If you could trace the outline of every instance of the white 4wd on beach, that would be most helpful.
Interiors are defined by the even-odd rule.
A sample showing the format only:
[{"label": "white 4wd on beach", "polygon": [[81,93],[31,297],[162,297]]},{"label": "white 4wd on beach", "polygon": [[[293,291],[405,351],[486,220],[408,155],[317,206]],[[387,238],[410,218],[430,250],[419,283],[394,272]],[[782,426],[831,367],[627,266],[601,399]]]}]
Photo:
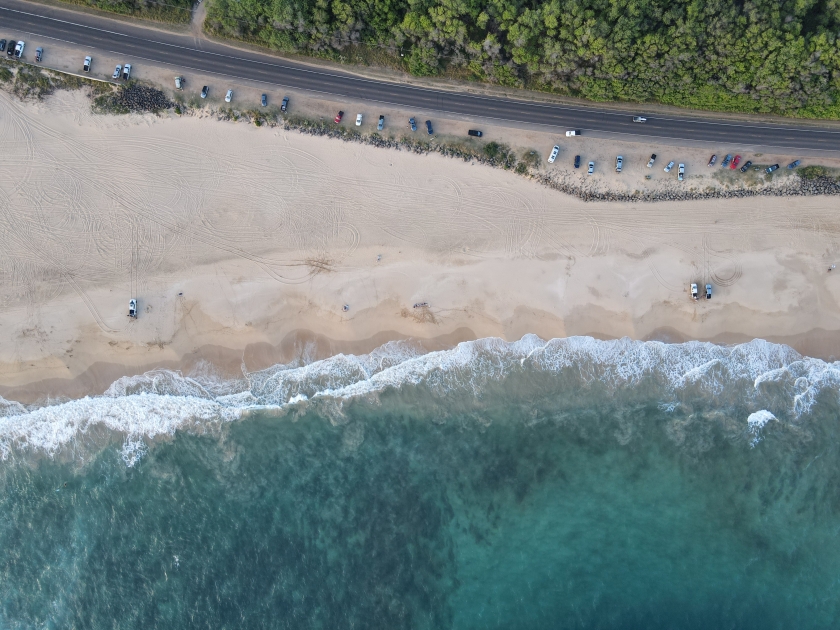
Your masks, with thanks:
[{"label": "white 4wd on beach", "polygon": [[554,163],[559,153],[560,148],[557,144],[553,148],[548,160],[549,163]]}]

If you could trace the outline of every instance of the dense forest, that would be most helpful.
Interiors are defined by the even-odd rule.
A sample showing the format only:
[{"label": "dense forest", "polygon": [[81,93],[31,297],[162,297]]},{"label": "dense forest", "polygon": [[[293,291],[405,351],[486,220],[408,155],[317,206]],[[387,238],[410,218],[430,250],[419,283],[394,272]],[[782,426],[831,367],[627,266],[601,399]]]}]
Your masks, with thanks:
[{"label": "dense forest", "polygon": [[657,101],[677,105],[734,111],[775,112],[791,115],[840,118],[840,0],[303,0],[204,0],[208,2],[207,28],[218,35],[249,40],[280,50],[338,58],[344,52],[362,47],[387,52],[414,75],[454,74],[511,86],[524,86],[597,100]]}]

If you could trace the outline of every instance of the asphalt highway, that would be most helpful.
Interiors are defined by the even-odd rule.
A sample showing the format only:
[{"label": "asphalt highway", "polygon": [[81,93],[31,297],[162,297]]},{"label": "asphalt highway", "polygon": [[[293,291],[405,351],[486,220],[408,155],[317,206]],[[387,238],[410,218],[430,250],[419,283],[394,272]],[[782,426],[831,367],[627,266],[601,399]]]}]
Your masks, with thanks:
[{"label": "asphalt highway", "polygon": [[540,103],[419,87],[385,80],[373,80],[334,70],[320,70],[304,64],[196,38],[187,33],[176,33],[91,14],[13,0],[0,0],[0,28],[78,45],[81,58],[98,50],[120,54],[133,60],[147,60],[172,66],[176,71],[193,70],[340,97],[355,101],[368,101],[477,118],[571,129],[666,139],[720,143],[726,147],[751,146],[815,152],[840,150],[840,129],[790,123],[778,125],[647,115],[647,124],[633,123],[631,114],[590,107],[580,107]]}]

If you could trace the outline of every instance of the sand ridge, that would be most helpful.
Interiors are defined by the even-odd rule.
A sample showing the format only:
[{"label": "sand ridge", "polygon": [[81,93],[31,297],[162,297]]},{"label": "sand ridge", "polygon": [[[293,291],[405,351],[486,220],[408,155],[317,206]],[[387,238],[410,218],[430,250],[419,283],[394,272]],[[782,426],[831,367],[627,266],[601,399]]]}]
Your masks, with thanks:
[{"label": "sand ridge", "polygon": [[[83,94],[61,92],[40,103],[22,103],[0,92],[0,132],[8,157],[0,163],[0,393],[45,379],[70,379],[99,363],[122,365],[127,372],[163,362],[174,363],[205,345],[241,350],[258,343],[275,346],[302,329],[338,341],[412,337],[431,339],[464,331],[458,337],[589,334],[646,338],[666,328],[679,338],[719,339],[763,337],[784,341],[813,330],[840,331],[837,309],[840,280],[827,270],[838,255],[836,198],[762,198],[650,204],[585,203],[508,172],[432,155],[419,155],[200,117],[95,116]],[[714,300],[695,303],[687,295],[688,282],[713,283]],[[141,316],[135,321],[125,317],[129,297],[138,297]]]}]

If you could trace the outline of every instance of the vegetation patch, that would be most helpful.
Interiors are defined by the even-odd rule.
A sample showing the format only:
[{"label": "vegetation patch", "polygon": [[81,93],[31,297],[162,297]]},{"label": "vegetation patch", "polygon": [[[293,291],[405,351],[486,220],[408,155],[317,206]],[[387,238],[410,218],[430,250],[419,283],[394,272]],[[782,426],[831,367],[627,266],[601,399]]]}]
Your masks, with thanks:
[{"label": "vegetation patch", "polygon": [[836,0],[752,0],[743,3],[726,0],[641,0],[632,4],[587,0],[534,0],[530,2],[441,2],[429,0],[344,0],[338,2],[275,0],[209,0],[205,28],[215,35],[248,41],[282,51],[330,58],[342,62],[370,62],[394,66],[418,76],[454,76],[514,87],[527,87],[599,101],[656,102],[685,107],[738,112],[769,113],[812,118],[840,118],[840,11]]},{"label": "vegetation patch", "polygon": [[163,2],[155,0],[60,0],[69,4],[93,8],[122,15],[126,15],[160,22],[181,23],[189,23],[192,14],[193,0],[167,0]]},{"label": "vegetation patch", "polygon": [[116,91],[112,89],[107,93],[103,94],[94,99],[94,110],[100,113],[127,113],[131,111],[140,112],[152,112],[156,113],[173,107],[174,103],[161,91],[155,88],[138,84],[134,81],[120,86]]}]

